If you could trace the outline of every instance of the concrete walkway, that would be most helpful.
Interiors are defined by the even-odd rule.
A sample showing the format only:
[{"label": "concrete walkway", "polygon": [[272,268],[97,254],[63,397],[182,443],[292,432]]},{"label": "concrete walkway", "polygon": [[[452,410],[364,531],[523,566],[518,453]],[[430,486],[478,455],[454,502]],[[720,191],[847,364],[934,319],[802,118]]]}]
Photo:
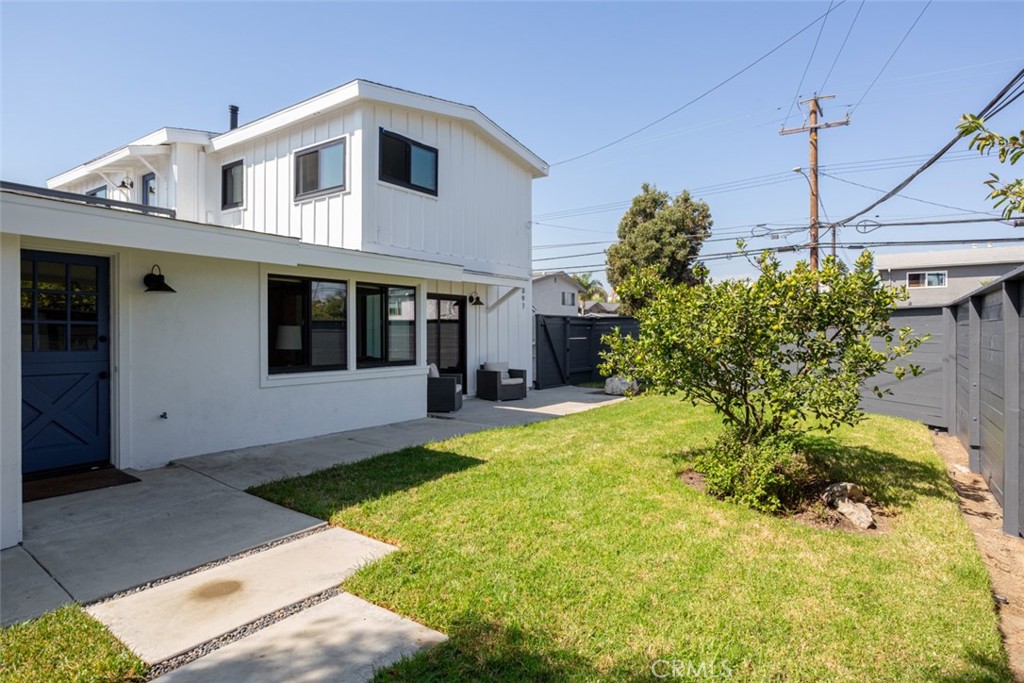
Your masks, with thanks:
[{"label": "concrete walkway", "polygon": [[393,547],[342,529],[328,529],[323,522],[244,493],[248,486],[355,461],[410,446],[492,428],[526,424],[578,412],[617,400],[594,390],[566,387],[530,393],[526,400],[499,404],[468,398],[460,412],[315,438],[194,457],[157,470],[133,472],[142,482],[25,504],[24,544],[0,553],[0,616],[4,625],[36,616],[71,600],[81,603],[146,661],[178,667],[160,679],[170,681],[231,680],[364,681],[376,670],[443,640],[446,636],[337,590],[338,584],[359,567],[392,551]]}]

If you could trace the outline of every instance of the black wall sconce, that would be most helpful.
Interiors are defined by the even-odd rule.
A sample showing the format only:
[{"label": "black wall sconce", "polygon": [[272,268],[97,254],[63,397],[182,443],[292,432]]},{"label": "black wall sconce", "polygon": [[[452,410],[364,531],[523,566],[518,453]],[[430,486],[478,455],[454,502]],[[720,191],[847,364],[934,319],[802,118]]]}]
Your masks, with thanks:
[{"label": "black wall sconce", "polygon": [[134,181],[126,176],[126,177],[122,179],[120,183],[117,187],[117,189],[125,190],[129,190],[134,188]]},{"label": "black wall sconce", "polygon": [[175,293],[176,291],[167,284],[163,275],[158,265],[154,265],[150,273],[145,275],[143,279],[143,283],[146,287],[146,292],[166,292]]},{"label": "black wall sconce", "polygon": [[467,299],[472,306],[484,306],[485,304],[475,291],[468,295]]}]

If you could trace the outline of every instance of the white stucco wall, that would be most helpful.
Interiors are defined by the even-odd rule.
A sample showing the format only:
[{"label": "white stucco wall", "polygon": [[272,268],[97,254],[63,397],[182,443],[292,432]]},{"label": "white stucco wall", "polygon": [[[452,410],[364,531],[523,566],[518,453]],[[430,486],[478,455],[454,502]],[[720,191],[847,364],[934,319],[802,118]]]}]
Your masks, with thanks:
[{"label": "white stucco wall", "polygon": [[[125,394],[120,402],[122,446],[132,467],[156,467],[174,458],[259,444],[278,442],[422,417],[425,413],[425,373],[422,367],[401,367],[267,376],[266,371],[266,327],[262,301],[267,272],[347,279],[351,298],[355,281],[382,281],[381,276],[324,270],[267,268],[258,264],[165,254],[130,251],[120,256],[122,344],[126,352],[125,363],[118,368]],[[144,292],[138,284],[138,274],[146,271],[158,262],[178,294],[163,295]],[[387,277],[387,283],[414,284]]]},{"label": "white stucco wall", "polygon": [[20,327],[17,323],[21,316],[19,300],[20,260],[19,236],[0,234],[0,548],[6,548],[21,542],[22,518],[21,458],[21,370]]}]

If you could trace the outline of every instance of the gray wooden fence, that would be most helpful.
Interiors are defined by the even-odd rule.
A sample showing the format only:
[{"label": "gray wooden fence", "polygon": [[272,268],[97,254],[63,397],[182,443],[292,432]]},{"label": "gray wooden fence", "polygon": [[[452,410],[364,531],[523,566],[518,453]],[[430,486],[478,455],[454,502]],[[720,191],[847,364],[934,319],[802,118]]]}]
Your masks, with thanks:
[{"label": "gray wooden fence", "polygon": [[894,315],[897,326],[911,326],[919,335],[928,331],[933,337],[917,349],[909,360],[923,367],[923,375],[898,382],[886,375],[868,383],[890,388],[893,394],[880,400],[866,391],[862,403],[864,410],[914,419],[946,430],[957,437],[969,453],[971,470],[984,476],[993,494],[1003,507],[1005,533],[1024,536],[1024,416],[1021,409],[1022,389],[1024,385],[1024,320],[1021,303],[1024,286],[1024,266],[946,306],[902,309]]},{"label": "gray wooden fence", "polygon": [[536,350],[534,384],[537,389],[599,381],[604,379],[596,369],[601,362],[600,353],[607,347],[601,343],[601,337],[618,327],[623,335],[636,335],[639,328],[636,320],[628,317],[585,317],[536,315],[535,332]]}]

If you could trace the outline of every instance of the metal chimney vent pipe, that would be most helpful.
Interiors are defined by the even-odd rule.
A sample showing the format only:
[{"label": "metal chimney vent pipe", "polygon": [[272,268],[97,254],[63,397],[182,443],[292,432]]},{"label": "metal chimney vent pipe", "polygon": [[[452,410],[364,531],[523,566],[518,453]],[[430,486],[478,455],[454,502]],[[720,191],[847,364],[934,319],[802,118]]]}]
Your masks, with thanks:
[{"label": "metal chimney vent pipe", "polygon": [[238,128],[238,120],[239,106],[231,104],[233,105],[229,105],[229,115],[230,119],[229,126],[229,130],[232,130]]}]

